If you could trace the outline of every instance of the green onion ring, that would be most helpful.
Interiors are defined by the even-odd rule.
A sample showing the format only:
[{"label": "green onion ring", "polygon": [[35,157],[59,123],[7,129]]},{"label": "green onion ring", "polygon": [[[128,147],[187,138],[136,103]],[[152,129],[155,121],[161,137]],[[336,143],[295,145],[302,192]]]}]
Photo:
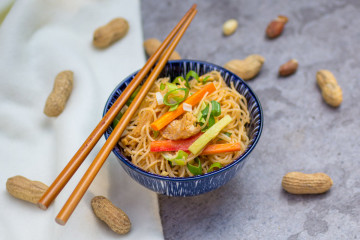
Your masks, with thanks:
[{"label": "green onion ring", "polygon": [[218,162],[216,162],[212,164],[208,170],[207,173],[209,173],[215,170],[213,169],[215,168],[220,168],[218,169],[222,168],[222,164]]},{"label": "green onion ring", "polygon": [[[168,106],[174,106],[179,104],[184,101],[187,97],[189,93],[189,89],[187,88],[178,88],[173,90],[172,90],[166,93],[163,100],[164,104]],[[185,93],[184,97],[183,98],[178,100],[177,102],[173,103],[169,103],[168,98],[170,94],[175,92],[176,91],[184,91]]]},{"label": "green onion ring", "polygon": [[187,163],[187,167],[192,174],[197,175],[201,175],[202,173],[202,169],[201,162],[199,158],[195,158],[195,160],[193,161],[198,162],[198,166],[191,165],[190,163]]}]

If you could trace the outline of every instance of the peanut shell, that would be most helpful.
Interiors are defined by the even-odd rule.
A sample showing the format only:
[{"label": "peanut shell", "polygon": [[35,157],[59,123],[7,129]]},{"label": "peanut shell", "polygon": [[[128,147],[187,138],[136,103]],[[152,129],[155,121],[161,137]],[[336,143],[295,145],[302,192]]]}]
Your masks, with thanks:
[{"label": "peanut shell", "polygon": [[131,227],[131,223],[129,217],[122,210],[111,203],[111,201],[106,198],[102,196],[97,196],[92,199],[91,204],[91,205],[96,216],[103,221],[115,232],[122,235],[127,233],[130,231]]},{"label": "peanut shell", "polygon": [[48,186],[41,182],[37,181],[33,181],[19,175],[7,179],[6,188],[9,193],[16,198],[29,202],[36,204],[48,188]]},{"label": "peanut shell", "polygon": [[263,64],[265,60],[261,55],[253,54],[254,55],[249,55],[249,56],[242,60],[235,59],[228,62],[223,67],[231,71],[237,75],[244,80],[249,80],[255,77],[260,71]]},{"label": "peanut shell", "polygon": [[329,190],[333,184],[332,180],[327,174],[323,173],[306,174],[299,172],[289,172],[283,177],[282,181],[282,185],[283,189],[290,193],[295,194],[318,194],[323,193]]}]

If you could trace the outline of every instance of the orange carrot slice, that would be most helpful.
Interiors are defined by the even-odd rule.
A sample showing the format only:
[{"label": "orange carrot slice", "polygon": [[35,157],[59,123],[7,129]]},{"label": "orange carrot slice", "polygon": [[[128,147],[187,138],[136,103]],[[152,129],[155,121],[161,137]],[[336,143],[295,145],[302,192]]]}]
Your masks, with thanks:
[{"label": "orange carrot slice", "polygon": [[158,119],[151,124],[151,126],[155,131],[159,131],[167,125],[172,121],[181,115],[185,112],[183,109],[183,103],[185,103],[189,104],[193,107],[200,102],[203,97],[206,93],[210,94],[216,90],[215,85],[212,83],[205,85],[202,89],[198,91],[189,97],[182,103],[179,106],[175,111],[168,112],[163,115]]},{"label": "orange carrot slice", "polygon": [[226,144],[217,144],[209,145],[202,151],[200,155],[209,155],[228,152],[240,151],[241,149],[241,144],[239,143],[228,143]]}]

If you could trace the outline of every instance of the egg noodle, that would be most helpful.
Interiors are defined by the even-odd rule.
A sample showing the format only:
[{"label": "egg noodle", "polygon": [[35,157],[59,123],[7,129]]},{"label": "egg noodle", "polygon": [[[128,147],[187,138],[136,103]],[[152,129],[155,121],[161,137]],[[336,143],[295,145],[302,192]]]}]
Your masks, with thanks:
[{"label": "egg noodle", "polygon": [[[165,140],[159,132],[155,132],[149,125],[164,114],[169,111],[169,106],[157,104],[156,92],[164,93],[164,89],[160,89],[161,84],[165,84],[169,82],[170,78],[159,78],[154,84],[143,101],[124,132],[119,142],[124,154],[132,159],[132,163],[146,171],[164,176],[175,177],[182,177],[195,176],[189,170],[186,165],[182,166],[178,165],[172,166],[170,162],[164,158],[161,152],[150,152],[150,143],[154,141]],[[193,165],[195,157],[199,157],[202,167],[203,173],[206,173],[211,165],[216,162],[220,163],[223,166],[228,165],[241,155],[246,149],[249,143],[246,128],[250,121],[250,116],[248,111],[246,98],[237,92],[232,82],[229,88],[218,71],[213,71],[200,77],[201,80],[208,76],[206,84],[213,82],[217,90],[203,97],[200,103],[192,108],[192,114],[197,116],[204,104],[209,104],[211,113],[211,100],[217,101],[221,107],[221,114],[214,119],[217,121],[227,115],[231,116],[232,120],[209,144],[230,143],[241,143],[241,151],[198,156],[190,153],[185,161]],[[190,87],[189,96],[204,87],[203,83],[194,79],[189,82]],[[185,82],[180,82],[180,87],[185,88]],[[205,127],[210,117],[206,118]]]}]

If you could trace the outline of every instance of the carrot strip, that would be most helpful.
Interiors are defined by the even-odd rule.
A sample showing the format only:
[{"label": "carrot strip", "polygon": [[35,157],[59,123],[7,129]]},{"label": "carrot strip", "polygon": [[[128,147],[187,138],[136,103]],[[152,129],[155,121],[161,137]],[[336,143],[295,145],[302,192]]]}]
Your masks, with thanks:
[{"label": "carrot strip", "polygon": [[239,143],[229,143],[227,144],[217,144],[209,145],[206,147],[205,148],[200,155],[208,155],[221,153],[228,152],[240,151],[241,149],[241,144]]},{"label": "carrot strip", "polygon": [[185,103],[189,104],[194,107],[195,105],[199,103],[205,94],[208,93],[210,94],[216,90],[215,85],[212,83],[205,85],[202,89],[198,91],[189,97],[182,103],[179,106],[175,111],[168,112],[163,115],[158,119],[151,124],[151,126],[155,131],[159,131],[175,119],[185,112],[183,109],[183,103]]}]

